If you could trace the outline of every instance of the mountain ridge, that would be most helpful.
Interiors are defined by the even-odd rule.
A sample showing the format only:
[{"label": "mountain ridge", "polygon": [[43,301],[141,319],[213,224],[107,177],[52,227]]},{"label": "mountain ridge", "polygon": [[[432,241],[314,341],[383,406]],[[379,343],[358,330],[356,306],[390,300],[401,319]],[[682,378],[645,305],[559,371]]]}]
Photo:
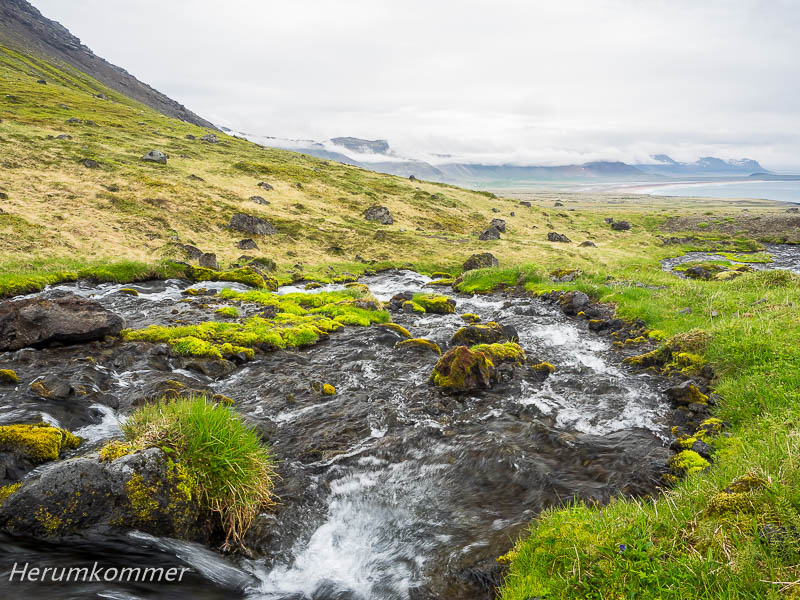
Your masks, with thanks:
[{"label": "mountain ridge", "polygon": [[[52,60],[65,63],[86,74],[113,90],[145,105],[167,116],[206,128],[217,129],[214,124],[191,111],[181,104],[136,78],[125,70],[96,55],[65,27],[56,21],[44,17],[40,11],[25,0],[3,0],[0,4],[0,44],[16,50],[22,50]],[[35,65],[31,65],[31,70],[36,70]],[[42,77],[46,76],[46,72],[41,72]]]}]

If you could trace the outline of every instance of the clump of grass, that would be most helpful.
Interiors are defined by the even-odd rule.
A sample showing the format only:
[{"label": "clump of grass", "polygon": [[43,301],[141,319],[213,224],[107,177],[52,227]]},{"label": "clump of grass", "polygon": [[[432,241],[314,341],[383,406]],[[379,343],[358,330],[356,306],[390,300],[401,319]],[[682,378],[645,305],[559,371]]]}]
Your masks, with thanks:
[{"label": "clump of grass", "polygon": [[132,413],[121,427],[130,448],[142,449],[152,447],[162,448],[175,461],[183,465],[196,483],[193,490],[203,508],[218,517],[225,533],[224,549],[242,545],[243,538],[256,514],[274,506],[276,502],[273,493],[275,475],[275,460],[271,452],[262,442],[254,427],[247,424],[231,407],[215,403],[204,395],[171,401],[165,400],[143,406]]},{"label": "clump of grass", "polygon": [[230,318],[236,318],[239,314],[238,309],[234,306],[225,306],[215,310],[216,313],[222,316]]}]

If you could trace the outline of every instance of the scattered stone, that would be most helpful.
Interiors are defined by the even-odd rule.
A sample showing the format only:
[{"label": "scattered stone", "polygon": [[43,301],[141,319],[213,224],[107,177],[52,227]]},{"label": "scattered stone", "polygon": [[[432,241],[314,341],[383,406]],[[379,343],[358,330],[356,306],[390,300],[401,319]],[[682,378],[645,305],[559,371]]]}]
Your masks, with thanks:
[{"label": "scattered stone", "polygon": [[387,207],[375,205],[367,209],[363,214],[365,219],[369,221],[378,222],[384,225],[390,225],[394,223],[393,218]]},{"label": "scattered stone", "polygon": [[82,122],[82,120],[77,118],[71,118],[65,121],[68,124],[81,124]]},{"label": "scattered stone", "polygon": [[455,332],[451,339],[451,344],[458,345],[473,346],[477,344],[492,344],[509,339],[500,324],[495,322],[489,322],[485,324],[475,323],[462,327]]},{"label": "scattered stone", "polygon": [[258,249],[257,243],[252,239],[246,238],[248,239],[243,239],[238,242],[237,247],[243,250]]},{"label": "scattered stone", "polygon": [[205,180],[197,175],[191,174],[188,176],[187,175],[187,179],[194,181],[204,182]]},{"label": "scattered stone", "polygon": [[565,205],[561,202],[557,201],[555,202],[554,203],[554,207],[560,207]]},{"label": "scattered stone", "polygon": [[630,230],[631,226],[629,222],[625,221],[616,221],[611,224],[611,229],[617,231],[623,231]]},{"label": "scattered stone", "polygon": [[498,208],[494,207],[492,207],[491,210],[494,213],[498,213],[501,211]]},{"label": "scattered stone", "polygon": [[271,203],[268,201],[260,196],[251,196],[249,199],[253,202],[260,205],[268,205]]},{"label": "scattered stone", "polygon": [[65,134],[61,134],[55,137],[57,138],[54,139],[63,140],[70,140],[73,138],[69,135]]},{"label": "scattered stone", "polygon": [[551,231],[547,236],[548,241],[554,242],[567,243],[572,242],[566,235]]},{"label": "scattered stone", "polygon": [[142,155],[142,160],[146,161],[153,162],[160,164],[167,164],[168,155],[158,150],[152,150],[143,156]]},{"label": "scattered stone", "polygon": [[515,212],[513,211],[511,211],[510,214],[510,216],[514,217],[515,216]]},{"label": "scattered stone", "polygon": [[195,140],[196,138],[197,137],[191,134],[187,134],[185,137],[186,140]]},{"label": "scattered stone", "polygon": [[37,85],[38,84],[46,85],[47,84],[46,80],[42,79],[38,79],[37,81]]},{"label": "scattered stone", "polygon": [[216,134],[212,133],[203,136],[199,139],[207,143],[211,143],[215,144],[219,142],[219,140]]},{"label": "scattered stone", "polygon": [[203,253],[199,259],[199,266],[215,270],[219,270],[219,265],[215,253]]},{"label": "scattered stone", "polygon": [[417,179],[413,174],[409,176],[409,180],[412,181],[416,181]]},{"label": "scattered stone", "polygon": [[199,249],[193,245],[176,243],[176,247],[184,252],[187,257],[191,260],[198,260],[204,253]]},{"label": "scattered stone", "polygon": [[235,213],[231,219],[229,226],[231,229],[255,235],[273,235],[277,232],[273,225],[267,220],[254,216],[243,213]]},{"label": "scattered stone", "polygon": [[506,221],[503,219],[496,218],[491,220],[490,227],[496,228],[502,233],[506,233]]},{"label": "scattered stone", "polygon": [[694,279],[698,279],[711,280],[715,273],[712,270],[708,269],[703,266],[698,265],[689,268],[685,272],[686,276]]},{"label": "scattered stone", "polygon": [[463,265],[463,270],[466,271],[477,269],[497,267],[499,264],[498,260],[492,253],[481,253],[479,254],[474,254],[467,259]]},{"label": "scattered stone", "polygon": [[610,217],[606,217],[604,220],[606,224],[611,224],[614,222],[614,218]]},{"label": "scattered stone", "polygon": [[267,191],[270,191],[274,189],[272,185],[266,182],[261,181],[257,185]]},{"label": "scattered stone", "polygon": [[531,207],[531,202],[527,201],[520,201],[520,206]]},{"label": "scattered stone", "polygon": [[100,164],[96,161],[92,159],[82,159],[81,163],[84,167],[92,169],[96,169],[100,168]]},{"label": "scattered stone", "polygon": [[580,247],[597,247],[595,243],[591,241],[587,240],[579,244]]},{"label": "scattered stone", "polygon": [[497,240],[501,238],[500,234],[500,230],[492,226],[487,229],[479,235],[479,240],[483,241],[492,240]]},{"label": "scattered stone", "polygon": [[49,297],[37,297],[14,301],[7,301],[0,304],[0,351],[16,350],[27,347],[40,347],[55,343],[71,344],[101,339],[106,336],[119,334],[124,324],[122,318],[108,311],[95,301],[62,291]]},{"label": "scattered stone", "polygon": [[686,307],[677,312],[679,313],[677,314],[692,314],[692,310],[690,307]]},{"label": "scattered stone", "polygon": [[708,397],[701,391],[693,381],[688,380],[667,389],[666,388],[665,393],[675,406],[688,406],[694,403],[707,404]]},{"label": "scattered stone", "polygon": [[800,208],[796,207],[789,207],[786,212],[793,213],[795,213],[800,212]]}]

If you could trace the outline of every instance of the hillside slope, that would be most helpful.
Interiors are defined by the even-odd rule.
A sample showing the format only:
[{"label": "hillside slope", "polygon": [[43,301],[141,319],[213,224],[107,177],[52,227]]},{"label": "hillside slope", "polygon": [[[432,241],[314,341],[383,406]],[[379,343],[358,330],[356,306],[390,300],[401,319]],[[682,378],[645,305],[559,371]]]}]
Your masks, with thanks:
[{"label": "hillside slope", "polygon": [[[65,63],[87,74],[117,92],[136,100],[165,115],[204,127],[214,127],[212,123],[200,117],[182,105],[137,79],[126,71],[97,56],[76,37],[60,24],[45,17],[26,0],[4,0],[0,5],[0,44],[16,49],[30,52],[57,63]],[[38,65],[32,64],[31,70],[46,78],[48,72],[46,68],[40,70]]]}]

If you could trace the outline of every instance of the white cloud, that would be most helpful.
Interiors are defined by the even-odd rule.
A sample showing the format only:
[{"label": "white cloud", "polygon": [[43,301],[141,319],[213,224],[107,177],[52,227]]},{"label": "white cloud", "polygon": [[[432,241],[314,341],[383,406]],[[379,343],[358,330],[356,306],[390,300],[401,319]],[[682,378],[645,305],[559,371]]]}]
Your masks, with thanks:
[{"label": "white cloud", "polygon": [[800,169],[800,6],[790,0],[588,0],[582,1],[466,0],[441,2],[374,0],[297,0],[293,2],[266,0],[70,0],[33,0],[44,14],[63,23],[95,51],[212,120],[248,132],[285,137],[323,139],[343,135],[387,139],[404,154],[446,153],[501,162],[558,163],[598,159],[634,160],[656,152],[674,153],[676,158],[691,159],[704,155],[757,158],[772,169]]}]

